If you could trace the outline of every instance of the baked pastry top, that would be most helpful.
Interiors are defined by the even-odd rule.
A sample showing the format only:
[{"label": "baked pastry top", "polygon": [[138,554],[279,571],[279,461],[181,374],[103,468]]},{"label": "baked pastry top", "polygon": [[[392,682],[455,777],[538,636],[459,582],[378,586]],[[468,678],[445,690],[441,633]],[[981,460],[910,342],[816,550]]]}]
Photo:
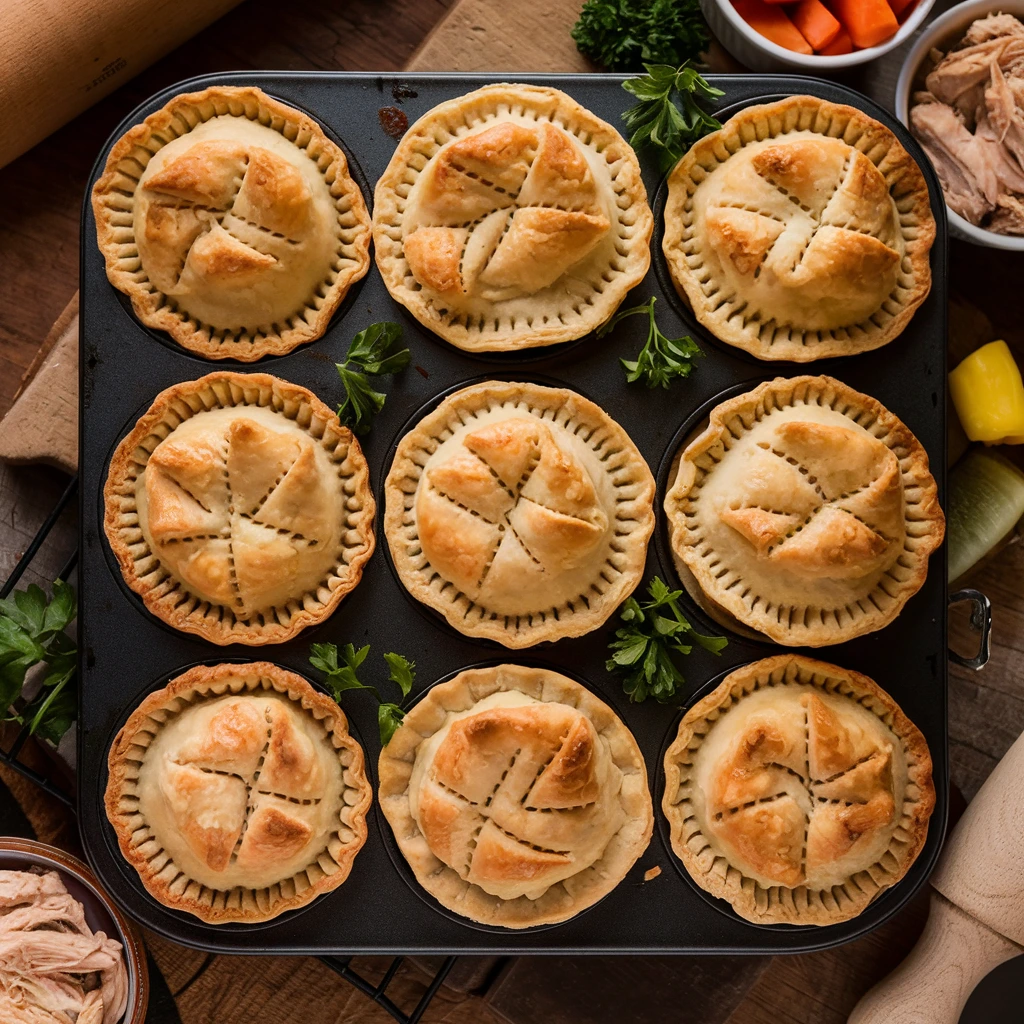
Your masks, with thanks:
[{"label": "baked pastry top", "polygon": [[935,798],[930,754],[924,737],[887,693],[861,674],[795,654],[785,654],[740,667],[686,713],[665,758],[666,784],[663,807],[670,824],[673,849],[698,886],[730,902],[739,915],[753,922],[827,925],[857,916],[877,894],[903,878],[924,845]]},{"label": "baked pastry top", "polygon": [[781,644],[816,646],[837,643],[888,625],[925,580],[929,555],[941,544],[945,526],[926,452],[908,428],[878,402],[829,377],[804,377],[768,381],[753,391],[725,401],[712,411],[708,427],[684,448],[665,505],[673,551],[684,580],[701,588],[696,597],[722,625],[741,623]]},{"label": "baked pastry top", "polygon": [[618,884],[649,843],[653,814],[643,758],[630,732],[612,710],[578,683],[550,670],[504,665],[462,672],[451,681],[433,687],[414,708],[380,754],[380,803],[403,853],[421,885],[443,905],[478,922],[521,928],[564,920],[600,899]]},{"label": "baked pastry top", "polygon": [[600,626],[641,580],[653,522],[653,478],[641,455],[620,426],[595,405],[570,390],[519,383],[487,382],[454,392],[400,441],[386,484],[385,532],[401,581],[417,599],[442,613],[458,631],[516,647],[582,634]]},{"label": "baked pastry top", "polygon": [[281,642],[328,616],[358,581],[374,546],[372,528],[375,506],[369,487],[369,470],[357,441],[332,411],[306,389],[267,375],[220,372],[164,390],[116,450],[105,487],[105,530],[126,581],[152,612],[171,625],[220,644]]},{"label": "baked pastry top", "polygon": [[116,142],[92,194],[98,239],[111,283],[129,296],[137,316],[148,326],[166,330],[179,344],[208,358],[256,359],[269,354],[282,354],[321,335],[348,290],[369,268],[370,219],[361,192],[350,176],[345,155],[311,118],[252,87],[213,86],[199,93],[179,95]]},{"label": "baked pastry top", "polygon": [[299,676],[266,662],[195,667],[146,698],[118,735],[110,751],[106,807],[122,851],[152,895],[167,906],[192,913],[210,923],[268,920],[342,884],[366,838],[365,816],[371,800],[361,749],[348,733],[346,718],[340,708]]},{"label": "baked pastry top", "polygon": [[557,89],[503,84],[489,86],[433,108],[408,130],[377,185],[374,203],[374,238],[377,263],[389,291],[425,326],[456,346],[473,351],[521,349],[580,338],[605,322],[647,271],[653,221],[636,156],[616,130]]},{"label": "baked pastry top", "polygon": [[795,96],[778,102],[746,108],[694,145],[669,176],[663,247],[674,284],[699,321],[717,338],[761,358],[805,361],[866,351],[884,345],[899,335],[930,290],[929,252],[936,233],[927,184],[917,164],[888,128],[858,110],[808,96]]}]

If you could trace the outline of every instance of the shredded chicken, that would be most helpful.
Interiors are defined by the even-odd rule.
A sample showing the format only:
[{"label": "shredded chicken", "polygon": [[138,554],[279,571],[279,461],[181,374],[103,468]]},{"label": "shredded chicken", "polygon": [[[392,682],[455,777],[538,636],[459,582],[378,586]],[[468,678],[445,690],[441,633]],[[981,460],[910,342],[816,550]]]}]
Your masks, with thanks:
[{"label": "shredded chicken", "polygon": [[0,871],[0,1020],[7,1024],[115,1024],[122,1019],[127,1006],[128,980],[121,945],[101,932],[93,933],[85,919],[83,906],[68,893],[58,873]]},{"label": "shredded chicken", "polygon": [[1024,23],[1012,15],[998,13],[973,22],[962,40],[945,55],[935,49],[930,53],[934,66],[925,79],[926,89],[913,93],[910,126],[935,166],[948,206],[972,223],[1000,233],[1024,234]]}]

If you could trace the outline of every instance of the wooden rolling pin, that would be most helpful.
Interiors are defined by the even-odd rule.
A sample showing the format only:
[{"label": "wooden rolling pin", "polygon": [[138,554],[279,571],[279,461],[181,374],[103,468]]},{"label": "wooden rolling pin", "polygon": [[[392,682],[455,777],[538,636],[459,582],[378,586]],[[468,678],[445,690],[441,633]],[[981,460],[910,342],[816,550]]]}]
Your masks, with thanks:
[{"label": "wooden rolling pin", "polygon": [[0,168],[134,75],[224,14],[240,0],[0,0],[0,107],[6,114],[0,121]]},{"label": "wooden rolling pin", "polygon": [[900,966],[862,998],[849,1018],[849,1024],[957,1024],[964,1006],[977,983],[1000,963],[1024,952],[1024,737],[1022,733],[997,766],[949,837],[931,882],[933,889],[929,920],[917,944]]}]

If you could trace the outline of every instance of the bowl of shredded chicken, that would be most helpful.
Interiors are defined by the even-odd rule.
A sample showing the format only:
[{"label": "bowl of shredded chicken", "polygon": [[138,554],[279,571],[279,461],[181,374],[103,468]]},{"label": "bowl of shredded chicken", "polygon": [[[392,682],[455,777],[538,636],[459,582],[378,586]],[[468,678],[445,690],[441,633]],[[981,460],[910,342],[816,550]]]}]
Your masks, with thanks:
[{"label": "bowl of shredded chicken", "polygon": [[926,28],[908,56],[896,88],[897,113],[923,147],[937,173],[945,197],[952,234],[970,241],[998,248],[1024,250],[1024,2],[997,4],[977,0],[957,5]]},{"label": "bowl of shredded chicken", "polygon": [[148,985],[141,946],[126,920],[100,889],[86,866],[62,851],[26,840],[0,838],[0,1020],[5,1024],[141,1024],[145,1019]]}]

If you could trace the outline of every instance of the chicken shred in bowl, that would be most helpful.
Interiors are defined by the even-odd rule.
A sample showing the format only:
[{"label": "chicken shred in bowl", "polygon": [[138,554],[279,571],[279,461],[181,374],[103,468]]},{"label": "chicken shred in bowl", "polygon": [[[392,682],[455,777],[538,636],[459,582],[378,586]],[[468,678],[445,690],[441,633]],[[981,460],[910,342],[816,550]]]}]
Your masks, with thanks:
[{"label": "chicken shred in bowl", "polygon": [[83,906],[67,890],[58,872],[1,870],[0,875],[0,1020],[7,1024],[115,1024],[123,1018],[128,1000],[128,976],[121,944],[100,932],[93,932],[86,921]]},{"label": "chicken shred in bowl", "polygon": [[973,22],[961,40],[946,53],[934,48],[930,55],[931,68],[924,80],[924,89],[913,92],[909,126],[935,166],[948,207],[972,224],[1005,235],[1024,235],[1024,23],[1011,14],[997,13]]}]

